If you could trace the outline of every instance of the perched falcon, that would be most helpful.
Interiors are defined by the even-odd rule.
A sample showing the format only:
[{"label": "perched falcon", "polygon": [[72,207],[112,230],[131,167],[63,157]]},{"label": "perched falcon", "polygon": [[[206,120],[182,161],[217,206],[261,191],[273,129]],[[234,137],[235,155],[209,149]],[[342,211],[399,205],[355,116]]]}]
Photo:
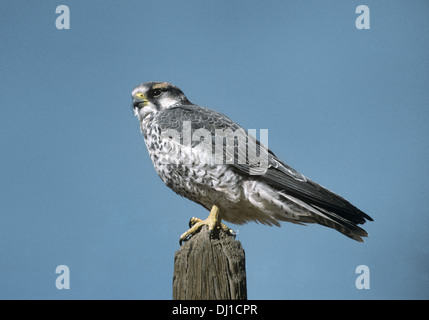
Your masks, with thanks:
[{"label": "perched falcon", "polygon": [[149,82],[137,86],[132,92],[134,113],[140,122],[140,127],[151,159],[158,174],[167,186],[177,193],[201,205],[211,212],[206,220],[191,218],[191,228],[180,237],[180,242],[189,238],[204,225],[208,225],[211,232],[216,228],[221,228],[228,232],[233,233],[220,221],[223,220],[239,225],[253,220],[263,224],[279,226],[279,221],[286,221],[298,224],[317,223],[334,229],[355,240],[363,242],[362,237],[368,236],[367,232],[357,225],[373,219],[343,198],[312,181],[284,163],[271,151],[232,120],[220,113],[191,103],[179,88],[167,82]]}]

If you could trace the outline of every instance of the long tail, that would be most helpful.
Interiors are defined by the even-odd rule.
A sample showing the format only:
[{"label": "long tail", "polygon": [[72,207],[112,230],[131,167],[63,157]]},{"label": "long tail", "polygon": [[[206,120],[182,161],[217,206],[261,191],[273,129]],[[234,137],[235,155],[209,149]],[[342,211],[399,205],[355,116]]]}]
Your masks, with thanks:
[{"label": "long tail", "polygon": [[[358,226],[355,222],[341,216],[335,213],[319,207],[315,205],[308,204],[292,196],[280,192],[281,199],[282,197],[286,203],[292,202],[305,210],[303,210],[298,213],[298,222],[309,223],[316,223],[336,230],[343,234],[352,239],[360,242],[364,242],[363,237],[367,237],[368,233],[363,229]],[[280,220],[285,220],[290,221],[290,219],[283,219],[277,215]]]}]

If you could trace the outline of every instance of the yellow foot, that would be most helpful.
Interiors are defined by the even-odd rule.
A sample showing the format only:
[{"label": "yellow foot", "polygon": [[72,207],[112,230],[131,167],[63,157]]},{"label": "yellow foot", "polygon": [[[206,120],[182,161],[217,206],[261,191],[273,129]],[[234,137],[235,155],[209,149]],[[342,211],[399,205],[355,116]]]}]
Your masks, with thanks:
[{"label": "yellow foot", "polygon": [[214,229],[221,229],[227,233],[231,235],[235,235],[233,230],[229,229],[225,224],[221,223],[221,219],[219,217],[219,208],[214,204],[207,219],[203,220],[194,217],[190,219],[189,226],[190,224],[190,229],[181,235],[179,242],[181,246],[182,242],[188,240],[188,238],[198,232],[200,228],[204,225],[208,225],[210,234],[211,237]]}]

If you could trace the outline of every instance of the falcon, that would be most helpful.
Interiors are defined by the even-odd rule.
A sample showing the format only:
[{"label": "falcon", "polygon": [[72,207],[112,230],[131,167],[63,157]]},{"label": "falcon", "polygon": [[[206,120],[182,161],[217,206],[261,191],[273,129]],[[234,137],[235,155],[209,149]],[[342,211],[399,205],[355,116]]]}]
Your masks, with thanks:
[{"label": "falcon", "polygon": [[298,224],[316,223],[336,230],[350,238],[360,242],[368,235],[366,231],[357,226],[373,219],[348,201],[306,177],[280,160],[276,155],[257,139],[250,135],[240,126],[222,113],[191,103],[179,88],[167,82],[147,82],[136,87],[132,92],[132,103],[135,116],[138,118],[147,149],[156,171],[164,183],[176,193],[197,203],[211,212],[205,221],[194,217],[190,221],[190,229],[180,236],[180,244],[191,237],[204,225],[208,225],[211,236],[214,230],[221,229],[232,235],[233,231],[223,224],[222,220],[237,224],[242,224],[253,221],[267,225],[280,226],[280,220]]}]

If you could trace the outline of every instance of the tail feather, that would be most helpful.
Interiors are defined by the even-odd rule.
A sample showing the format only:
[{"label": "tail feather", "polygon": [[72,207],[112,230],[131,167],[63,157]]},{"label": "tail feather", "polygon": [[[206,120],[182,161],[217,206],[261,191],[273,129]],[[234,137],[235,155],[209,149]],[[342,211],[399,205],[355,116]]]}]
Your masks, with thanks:
[{"label": "tail feather", "polygon": [[356,223],[340,215],[335,213],[319,207],[315,205],[308,204],[292,196],[283,193],[280,195],[288,202],[292,201],[296,204],[305,209],[305,214],[300,213],[298,221],[306,223],[317,223],[324,226],[334,229],[348,237],[352,239],[360,242],[364,242],[363,237],[367,237],[368,233],[363,229],[359,227]]}]

